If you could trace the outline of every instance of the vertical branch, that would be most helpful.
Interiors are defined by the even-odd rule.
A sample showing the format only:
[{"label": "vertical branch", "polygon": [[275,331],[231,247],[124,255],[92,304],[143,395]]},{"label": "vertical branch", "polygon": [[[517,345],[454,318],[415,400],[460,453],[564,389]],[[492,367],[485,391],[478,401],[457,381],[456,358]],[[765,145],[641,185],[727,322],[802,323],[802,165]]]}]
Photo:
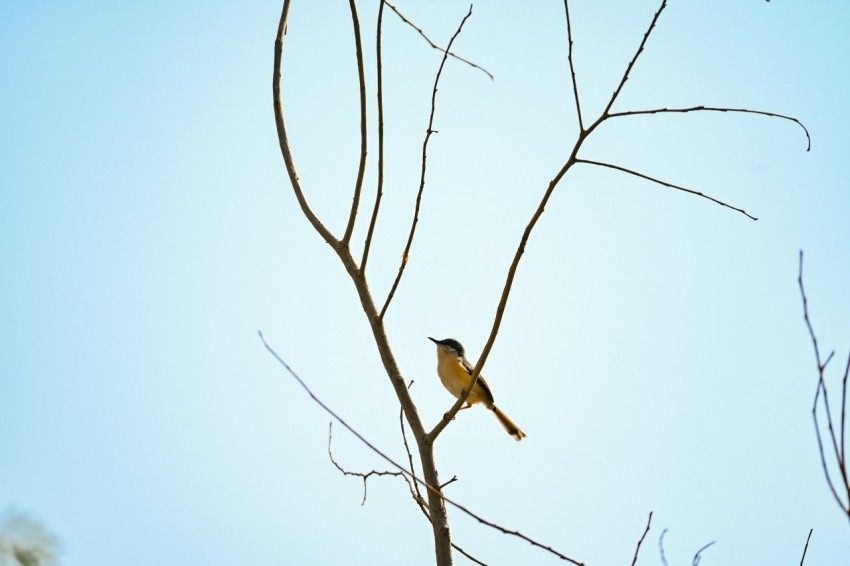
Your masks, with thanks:
[{"label": "vertical branch", "polygon": [[431,108],[428,126],[423,143],[420,182],[415,204],[414,215],[406,244],[402,256],[400,267],[380,313],[380,319],[383,320],[385,314],[400,282],[407,263],[418,220],[422,197],[424,190],[426,177],[427,148],[431,136],[435,131],[433,127],[436,105],[436,100],[439,82],[452,45],[461,32],[464,25],[472,13],[472,4],[448,44],[445,51],[436,75],[431,98]]},{"label": "vertical branch", "polygon": [[580,132],[584,131],[580,102],[576,77],[575,68],[573,60],[573,39],[572,35],[570,13],[568,4],[568,0],[564,0],[564,4],[567,24],[568,46],[568,59],[575,102],[576,110]]},{"label": "vertical branch", "polygon": [[354,31],[359,84],[360,106],[360,127],[361,139],[360,158],[352,205],[346,229],[341,243],[347,246],[350,240],[353,231],[358,208],[365,170],[367,153],[367,127],[366,94],[364,66],[359,20],[357,14],[355,0],[349,0],[351,14]]},{"label": "vertical branch", "polygon": [[[834,429],[834,424],[824,374],[826,368],[833,356],[834,350],[822,363],[816,336],[808,312],[808,303],[803,283],[803,253],[801,249],[799,257],[798,283],[802,299],[805,323],[812,343],[818,368],[818,382],[812,408],[812,414],[821,462],[826,480],[832,494],[838,505],[850,520],[850,476],[845,458],[845,435],[847,382],[850,371],[850,355],[843,378],[840,422],[841,426],[839,442]],[[822,400],[831,442],[843,485],[841,489],[844,493],[847,500],[846,504],[841,498],[829,470],[829,465],[825,454],[823,436],[817,415],[818,403]]]},{"label": "vertical branch", "polygon": [[376,198],[365,241],[360,268],[365,274],[366,266],[383,192],[384,156],[384,140],[382,70],[382,25],[385,0],[380,0],[376,29],[376,91],[378,119],[378,165]]}]

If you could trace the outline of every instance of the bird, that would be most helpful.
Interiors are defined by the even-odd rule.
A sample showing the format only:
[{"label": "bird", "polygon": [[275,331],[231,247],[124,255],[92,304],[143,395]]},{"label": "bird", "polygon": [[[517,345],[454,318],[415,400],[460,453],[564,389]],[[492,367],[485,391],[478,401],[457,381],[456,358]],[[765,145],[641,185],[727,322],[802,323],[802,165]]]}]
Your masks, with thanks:
[{"label": "bird", "polygon": [[[459,398],[463,390],[470,385],[473,366],[465,356],[465,350],[460,342],[452,338],[440,340],[428,337],[437,347],[437,373],[443,385],[454,397]],[[526,437],[525,433],[504,413],[495,405],[493,395],[489,386],[483,376],[479,375],[476,384],[467,399],[467,404],[463,409],[468,408],[477,403],[483,403],[485,407],[492,411],[500,423],[515,440],[519,441]]]}]

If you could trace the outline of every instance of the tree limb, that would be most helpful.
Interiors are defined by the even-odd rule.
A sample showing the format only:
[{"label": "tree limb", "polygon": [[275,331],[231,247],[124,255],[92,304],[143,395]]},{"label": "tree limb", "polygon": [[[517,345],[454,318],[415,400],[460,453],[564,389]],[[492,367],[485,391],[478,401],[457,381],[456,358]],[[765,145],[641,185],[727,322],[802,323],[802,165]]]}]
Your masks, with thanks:
[{"label": "tree limb", "polygon": [[725,202],[698,191],[664,181],[641,173],[624,167],[604,162],[582,159],[576,159],[576,163],[583,163],[612,169],[627,173],[653,182],[657,184],[678,190],[701,197],[716,203],[722,206],[736,211],[755,221],[759,219],[748,213],[743,209],[730,205]]},{"label": "tree limb", "polygon": [[759,115],[787,120],[796,123],[803,131],[806,137],[807,143],[807,152],[811,150],[811,137],[807,128],[799,119],[792,116],[763,111],[743,108],[713,107],[703,105],[684,108],[663,108],[646,110],[626,111],[607,114],[609,118],[659,114],[666,113],[718,112],[721,113],[739,113]]}]

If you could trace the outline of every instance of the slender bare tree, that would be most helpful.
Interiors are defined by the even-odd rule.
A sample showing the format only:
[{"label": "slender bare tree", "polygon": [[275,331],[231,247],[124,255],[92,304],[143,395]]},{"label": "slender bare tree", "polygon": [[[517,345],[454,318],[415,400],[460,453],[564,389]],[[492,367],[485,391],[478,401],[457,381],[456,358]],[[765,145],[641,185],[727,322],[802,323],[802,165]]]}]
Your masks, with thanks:
[{"label": "slender bare tree", "polygon": [[[472,558],[453,542],[446,509],[446,502],[484,524],[520,538],[575,565],[582,562],[514,530],[492,523],[445,496],[440,478],[434,455],[435,442],[467,400],[495,343],[519,265],[532,234],[555,190],[576,165],[606,168],[643,179],[661,186],[693,195],[736,212],[753,221],[757,218],[745,210],[690,187],[660,179],[609,161],[584,157],[581,150],[602,124],[642,115],[712,113],[765,116],[790,121],[801,127],[810,146],[808,131],[797,118],[767,111],[706,105],[677,108],[645,108],[615,110],[615,106],[667,5],[667,0],[661,2],[611,95],[598,115],[589,117],[583,110],[576,69],[573,63],[573,37],[569,3],[564,1],[564,29],[569,47],[567,55],[578,128],[571,149],[546,186],[542,187],[539,202],[523,231],[509,268],[486,343],[472,374],[472,383],[438,422],[429,429],[422,421],[402,370],[396,360],[383,321],[401,284],[411,253],[426,183],[427,152],[433,129],[438,89],[444,67],[451,58],[488,73],[479,66],[454,54],[452,45],[472,13],[471,7],[444,48],[433,42],[424,31],[402,15],[398,8],[383,0],[377,0],[377,22],[375,42],[377,124],[377,186],[361,256],[357,258],[352,248],[352,237],[360,209],[367,155],[368,123],[364,52],[356,0],[348,0],[354,36],[359,85],[360,131],[360,160],[353,191],[352,202],[347,221],[341,236],[334,234],[311,209],[295,167],[284,117],[284,102],[281,96],[281,81],[286,32],[289,27],[290,0],[284,0],[275,43],[273,77],[273,103],[279,143],[291,185],[304,216],[339,258],[356,290],[391,386],[397,396],[403,421],[409,426],[421,464],[421,472],[415,471],[409,450],[409,466],[401,465],[388,458],[315,396],[298,376],[286,366],[308,393],[340,422],[385,459],[408,480],[413,498],[419,504],[433,531],[436,563],[440,566],[452,564],[452,548]],[[382,24],[386,6],[427,40],[443,56],[432,87],[430,115],[422,146],[420,176],[413,217],[403,249],[401,262],[387,296],[382,300],[376,299],[369,287],[366,269],[383,195],[384,137],[382,58]],[[292,22],[291,29],[297,29],[297,22]]]}]

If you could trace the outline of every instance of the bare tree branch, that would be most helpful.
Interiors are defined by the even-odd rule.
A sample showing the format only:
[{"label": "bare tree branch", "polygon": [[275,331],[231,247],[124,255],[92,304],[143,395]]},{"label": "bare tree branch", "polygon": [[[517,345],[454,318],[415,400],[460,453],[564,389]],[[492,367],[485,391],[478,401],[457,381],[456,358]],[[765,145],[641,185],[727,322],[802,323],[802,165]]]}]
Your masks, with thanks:
[{"label": "bare tree branch", "polygon": [[701,559],[701,553],[708,548],[715,544],[716,541],[712,541],[700,548],[695,554],[693,559],[692,566],[699,566]]},{"label": "bare tree branch", "polygon": [[343,245],[347,246],[349,242],[354,228],[364,176],[367,156],[367,120],[365,74],[359,20],[357,14],[355,0],[349,0],[351,14],[354,31],[358,72],[360,103],[360,130],[361,138],[360,159],[351,210],[345,232],[341,241]]},{"label": "bare tree branch", "polygon": [[376,32],[376,77],[377,89],[376,94],[378,118],[378,164],[376,197],[365,241],[360,267],[361,271],[365,273],[369,253],[383,193],[384,159],[384,122],[382,66],[382,31],[383,11],[385,2],[382,0],[379,4]]},{"label": "bare tree branch", "polygon": [[564,4],[566,16],[568,41],[568,58],[576,110],[579,128],[579,132],[584,131],[580,101],[573,58],[573,41],[570,14],[568,3],[568,0],[564,0]]},{"label": "bare tree branch", "polygon": [[652,510],[649,514],[648,519],[645,530],[639,540],[636,547],[633,559],[631,566],[635,566],[637,562],[640,549],[641,545],[643,542],[650,529],[653,514]]},{"label": "bare tree branch", "polygon": [[[824,374],[826,368],[833,356],[834,350],[822,364],[820,351],[808,310],[808,302],[803,283],[803,250],[799,255],[799,262],[798,283],[802,299],[804,319],[812,344],[818,369],[818,382],[812,408],[812,414],[822,467],[827,483],[836,502],[850,521],[850,476],[845,458],[845,434],[846,412],[847,382],[850,375],[850,354],[842,380],[842,394],[840,424],[841,428],[839,440],[834,429],[834,423]],[[820,426],[817,412],[819,402],[821,398],[826,417],[830,440],[841,478],[840,482],[834,481],[829,471],[829,466],[823,444],[823,436]],[[845,494],[846,502],[842,500],[839,489]]]},{"label": "bare tree branch", "polygon": [[614,103],[618,97],[629,76],[634,65],[641,54],[651,33],[655,27],[660,16],[667,4],[667,0],[663,0],[659,8],[655,14],[652,21],[646,31],[640,45],[628,65],[619,84],[614,92],[605,109],[602,113],[603,118],[607,118]]},{"label": "bare tree branch", "polygon": [[809,131],[803,123],[798,119],[792,116],[757,110],[741,108],[714,107],[708,106],[695,106],[684,108],[661,108],[657,109],[617,112],[608,114],[609,118],[670,113],[714,112],[725,113],[739,113],[759,115],[787,120],[796,123],[803,131],[806,137],[807,143],[807,151],[811,151],[811,139]]},{"label": "bare tree branch", "polygon": [[567,556],[551,547],[541,543],[516,530],[509,529],[488,520],[473,512],[463,505],[443,495],[439,488],[427,483],[423,480],[414,477],[412,472],[395,461],[371,443],[360,433],[339,416],[335,411],[318,398],[302,379],[277,353],[266,341],[261,331],[258,332],[259,337],[267,351],[278,361],[316,403],[375,453],[406,476],[424,487],[431,492],[437,493],[442,500],[479,522],[503,533],[517,537],[566,561],[579,566],[585,566],[583,563]]},{"label": "bare tree branch", "polygon": [[339,242],[316,216],[307,202],[296,171],[286,131],[281,93],[280,89],[282,56],[284,41],[287,25],[290,1],[284,0],[282,11],[275,42],[273,78],[273,99],[278,137],[281,150],[293,190],[303,213],[314,228],[331,247],[338,253]]},{"label": "bare tree branch", "polygon": [[811,528],[807,537],[803,553],[801,558],[800,565],[801,566],[803,566],[806,555],[808,548],[809,542],[811,538],[813,530]]},{"label": "bare tree branch", "polygon": [[363,497],[361,502],[361,506],[365,505],[367,494],[367,481],[370,476],[390,476],[401,477],[410,483],[410,480],[402,472],[382,471],[372,470],[366,473],[358,472],[353,472],[345,469],[334,459],[332,451],[332,421],[329,424],[328,449],[328,454],[331,461],[338,470],[347,476],[362,477],[363,485]]},{"label": "bare tree branch", "polygon": [[664,553],[663,542],[664,537],[668,529],[664,528],[659,538],[658,547],[659,547],[660,559],[663,565],[664,566],[669,566]]},{"label": "bare tree branch", "polygon": [[743,209],[730,205],[725,202],[698,191],[664,181],[641,173],[624,167],[604,162],[582,159],[575,159],[576,163],[583,163],[596,166],[605,167],[623,172],[651,181],[657,184],[678,190],[701,197],[716,203],[722,206],[736,211],[755,221],[759,219],[748,213]]},{"label": "bare tree branch", "polygon": [[492,80],[494,80],[494,76],[488,71],[482,67],[470,61],[455,54],[450,51],[451,44],[445,49],[436,44],[425,34],[423,30],[408,19],[392,4],[386,0],[382,0],[382,4],[385,4],[393,10],[403,22],[407,24],[419,33],[431,47],[449,56],[474,68],[479,70],[485,74]]},{"label": "bare tree branch", "polygon": [[435,131],[433,127],[436,105],[436,100],[439,82],[451,47],[455,40],[461,32],[464,25],[472,13],[472,4],[452,37],[444,54],[436,75],[431,98],[431,108],[429,121],[422,147],[422,153],[420,183],[416,199],[413,219],[399,269],[379,316],[382,321],[400,282],[407,263],[418,220],[422,197],[425,185],[426,177],[427,148],[431,136]]}]

